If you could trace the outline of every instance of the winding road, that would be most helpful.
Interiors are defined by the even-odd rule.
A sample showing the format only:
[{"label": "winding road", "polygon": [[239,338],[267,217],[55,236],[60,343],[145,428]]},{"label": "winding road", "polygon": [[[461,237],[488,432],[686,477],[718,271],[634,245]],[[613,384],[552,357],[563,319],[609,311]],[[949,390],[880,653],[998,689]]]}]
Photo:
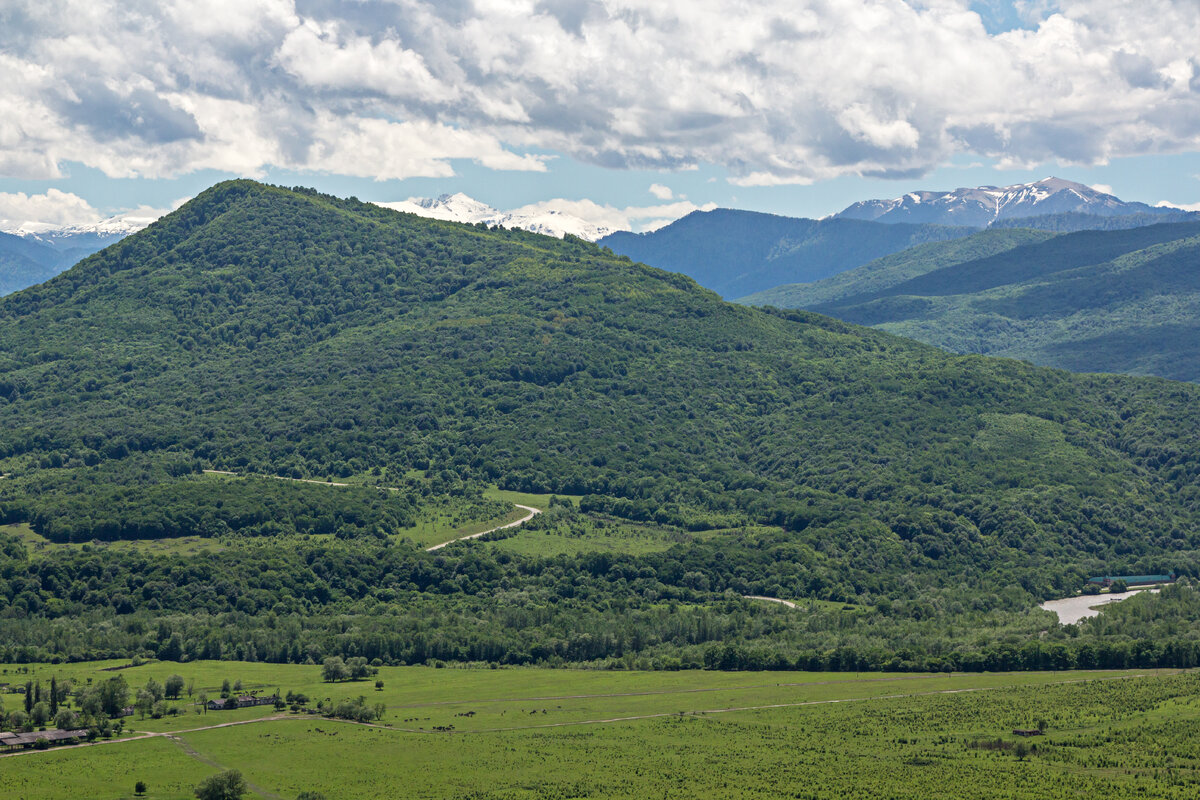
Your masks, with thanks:
[{"label": "winding road", "polygon": [[460,537],[426,548],[426,551],[435,551],[455,542],[477,538],[496,531],[520,526],[542,512],[537,508],[520,504],[513,504],[518,508],[522,509],[530,513],[518,520],[477,533]]},{"label": "winding road", "polygon": [[770,602],[780,604],[791,609],[797,609],[798,605],[794,602],[777,598],[765,596],[743,595],[743,598],[748,599]]},{"label": "winding road", "polygon": [[[518,508],[528,511],[527,515],[515,521],[476,533],[455,538],[439,544],[426,548],[426,551],[435,551],[455,542],[477,538],[496,531],[520,526],[542,512],[540,508],[519,504],[513,504]],[[255,477],[268,477],[278,480],[307,483],[319,485],[339,487],[347,487],[357,485],[347,483],[306,479],[299,479],[281,476],[260,475]],[[233,472],[220,470],[203,470],[203,473],[241,477],[245,476]],[[394,487],[373,487],[395,492],[400,490]]]}]

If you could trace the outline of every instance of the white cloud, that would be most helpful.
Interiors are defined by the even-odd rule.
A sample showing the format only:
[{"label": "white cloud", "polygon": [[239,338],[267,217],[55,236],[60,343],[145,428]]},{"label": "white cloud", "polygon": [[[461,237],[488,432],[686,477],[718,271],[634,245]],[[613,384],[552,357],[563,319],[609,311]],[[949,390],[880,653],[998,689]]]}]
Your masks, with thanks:
[{"label": "white cloud", "polygon": [[342,38],[337,23],[322,24],[308,20],[286,36],[276,53],[276,59],[287,71],[298,78],[303,86],[320,90],[368,92],[402,100],[441,103],[454,101],[459,93],[454,85],[444,83],[431,74],[421,55],[393,41],[384,40],[374,44],[368,37],[350,35]]},{"label": "white cloud", "polygon": [[673,199],[674,195],[673,191],[669,187],[656,183],[649,186],[649,191],[652,195],[661,200],[669,200]]},{"label": "white cloud", "polygon": [[1110,185],[1097,183],[1090,185],[1090,188],[1104,194],[1115,195],[1114,188]]},{"label": "white cloud", "polygon": [[1188,204],[1173,203],[1168,201],[1163,200],[1156,203],[1156,207],[1174,208],[1186,211],[1196,212],[1200,212],[1200,202]]},{"label": "white cloud", "polygon": [[98,221],[101,216],[86,200],[74,194],[51,188],[44,194],[28,195],[24,193],[0,193],[0,230],[13,231],[31,223],[40,223],[57,227],[86,224]]},{"label": "white cloud", "polygon": [[579,200],[553,199],[520,207],[509,212],[515,215],[531,215],[552,211],[572,215],[597,226],[617,230],[627,230],[644,231],[651,224],[658,227],[698,210],[708,211],[717,207],[715,203],[700,205],[685,201],[642,207],[629,207],[619,208],[605,204],[599,204],[587,199]]},{"label": "white cloud", "polygon": [[752,4],[707,0],[681,4],[626,0],[491,0],[487,2],[275,0],[68,0],[60,3],[14,0],[4,6],[5,46],[0,55],[0,177],[51,178],[64,161],[78,161],[114,176],[164,176],[208,168],[255,175],[274,165],[300,170],[330,170],[381,178],[450,175],[454,159],[470,159],[497,170],[542,170],[547,159],[526,153],[558,152],[601,166],[681,170],[704,163],[724,166],[738,185],[805,183],[844,174],[911,176],[967,151],[1011,165],[1043,162],[1098,163],[1120,156],[1200,149],[1200,6],[1193,0],[1143,0],[1132,15],[1127,0],[1020,0],[1018,11],[1033,27],[991,36],[965,0],[763,0]]}]

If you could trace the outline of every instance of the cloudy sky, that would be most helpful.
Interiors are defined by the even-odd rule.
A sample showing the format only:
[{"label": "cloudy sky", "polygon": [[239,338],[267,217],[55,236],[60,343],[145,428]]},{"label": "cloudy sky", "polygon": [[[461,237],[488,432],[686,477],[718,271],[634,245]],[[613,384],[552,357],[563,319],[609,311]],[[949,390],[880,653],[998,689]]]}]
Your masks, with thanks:
[{"label": "cloudy sky", "polygon": [[460,191],[503,209],[561,198],[634,226],[708,203],[807,216],[828,214],[858,199],[895,196],[913,189],[1022,182],[1052,174],[1110,188],[1125,200],[1200,204],[1200,2],[1192,0],[590,0],[0,0],[0,217],[72,224],[124,209],[166,209],[224,177],[246,176],[382,201]]}]

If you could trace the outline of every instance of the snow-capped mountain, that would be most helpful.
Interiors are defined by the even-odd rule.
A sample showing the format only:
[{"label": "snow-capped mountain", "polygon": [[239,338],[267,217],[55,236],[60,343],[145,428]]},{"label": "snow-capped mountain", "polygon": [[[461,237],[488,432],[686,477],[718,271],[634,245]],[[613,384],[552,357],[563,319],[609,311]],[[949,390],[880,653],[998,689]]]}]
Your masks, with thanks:
[{"label": "snow-capped mountain", "polygon": [[50,279],[84,258],[149,225],[156,218],[125,215],[111,217],[95,223],[63,227],[48,223],[0,220],[0,296]]},{"label": "snow-capped mountain", "polygon": [[382,202],[377,205],[429,218],[474,224],[478,223],[509,228],[516,228],[560,238],[568,234],[590,241],[595,241],[613,232],[613,228],[595,224],[575,215],[543,205],[527,207],[506,212],[501,211],[461,193],[443,195],[435,199],[425,198],[413,198],[398,202]]},{"label": "snow-capped mountain", "polygon": [[28,222],[2,227],[0,229],[26,239],[44,244],[62,252],[81,248],[97,250],[146,227],[155,221],[155,217],[119,215],[101,220],[95,223],[62,227],[47,223]]},{"label": "snow-capped mountain", "polygon": [[1072,181],[1051,177],[1032,183],[1001,187],[987,186],[957,189],[951,192],[917,191],[889,200],[871,200],[855,203],[834,216],[841,218],[861,219],[887,223],[928,223],[985,227],[1003,219],[1014,219],[1068,213],[1078,213],[1107,217],[1137,214],[1160,214],[1172,211],[1136,202],[1125,202],[1112,195]]}]

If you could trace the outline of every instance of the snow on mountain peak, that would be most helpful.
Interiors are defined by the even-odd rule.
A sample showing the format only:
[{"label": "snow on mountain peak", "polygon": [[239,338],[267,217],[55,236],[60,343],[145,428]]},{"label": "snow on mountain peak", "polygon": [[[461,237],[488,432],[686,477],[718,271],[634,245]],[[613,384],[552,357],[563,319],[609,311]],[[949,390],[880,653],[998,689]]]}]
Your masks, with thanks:
[{"label": "snow on mountain peak", "polygon": [[1126,203],[1109,194],[1076,182],[1054,177],[1048,177],[1035,182],[1001,187],[988,186],[961,188],[947,192],[918,191],[890,200],[870,200],[854,204],[833,216],[893,223],[898,222],[949,224],[985,227],[1000,219],[1010,219],[1071,212],[1107,216],[1117,216],[1134,213],[1154,212],[1150,207],[1140,203]]},{"label": "snow on mountain peak", "polygon": [[535,233],[559,237],[570,234],[593,242],[615,231],[613,227],[594,223],[563,210],[551,207],[554,201],[505,212],[501,211],[460,192],[453,194],[444,194],[436,198],[412,198],[397,202],[381,202],[376,205],[424,217],[448,221],[523,229]]}]

